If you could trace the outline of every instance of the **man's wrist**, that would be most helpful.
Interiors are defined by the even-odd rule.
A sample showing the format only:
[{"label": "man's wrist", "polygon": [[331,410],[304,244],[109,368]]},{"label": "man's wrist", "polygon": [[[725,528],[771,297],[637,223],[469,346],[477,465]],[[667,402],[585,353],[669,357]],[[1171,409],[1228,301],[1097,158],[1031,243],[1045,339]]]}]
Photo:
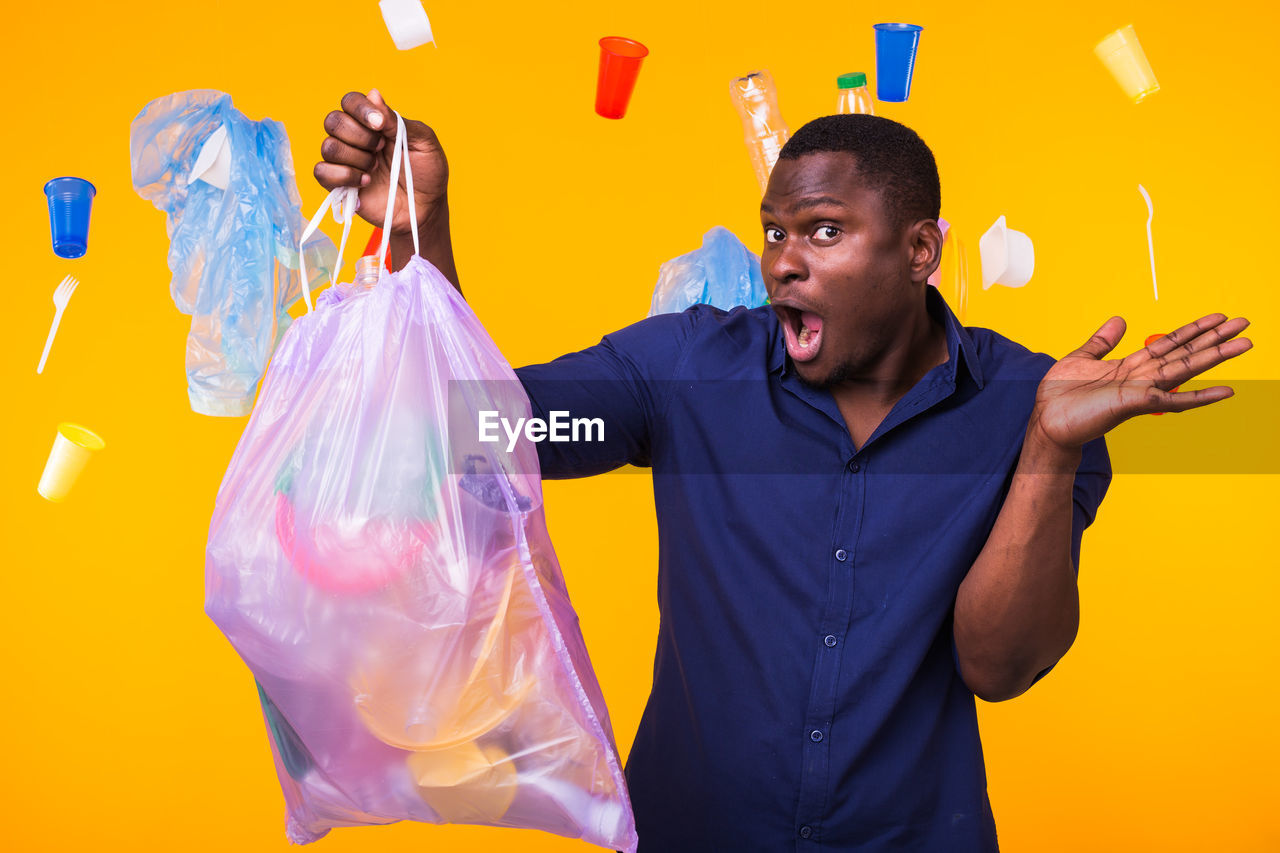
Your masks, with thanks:
[{"label": "man's wrist", "polygon": [[1021,473],[1057,475],[1074,475],[1082,459],[1082,448],[1076,446],[1066,447],[1048,438],[1040,427],[1038,419],[1033,415],[1027,429],[1018,468]]},{"label": "man's wrist", "polygon": [[442,200],[434,210],[430,218],[419,228],[418,235],[423,257],[440,266],[436,258],[445,255],[452,261],[452,247],[450,221],[447,200]]},{"label": "man's wrist", "polygon": [[[418,251],[420,256],[432,263],[457,289],[461,291],[453,255],[447,195],[432,204],[428,217],[418,229]],[[399,271],[414,254],[414,244],[412,231],[392,231],[389,249],[392,260],[392,268]]]}]

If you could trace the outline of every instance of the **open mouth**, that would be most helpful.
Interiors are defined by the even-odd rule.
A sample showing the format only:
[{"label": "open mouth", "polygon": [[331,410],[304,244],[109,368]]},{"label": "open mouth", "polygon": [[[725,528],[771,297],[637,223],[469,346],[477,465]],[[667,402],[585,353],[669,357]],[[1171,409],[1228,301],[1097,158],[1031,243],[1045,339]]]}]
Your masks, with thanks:
[{"label": "open mouth", "polygon": [[823,321],[821,317],[811,312],[775,303],[773,306],[782,323],[787,350],[794,362],[805,362],[814,359],[818,354],[821,345]]}]

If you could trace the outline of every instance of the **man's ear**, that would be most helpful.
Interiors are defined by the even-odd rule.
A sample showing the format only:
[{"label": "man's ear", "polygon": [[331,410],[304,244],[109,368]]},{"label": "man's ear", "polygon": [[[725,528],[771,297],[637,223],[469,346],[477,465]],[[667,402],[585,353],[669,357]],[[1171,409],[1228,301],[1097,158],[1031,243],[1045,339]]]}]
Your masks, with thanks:
[{"label": "man's ear", "polygon": [[915,222],[909,229],[909,237],[912,254],[911,267],[911,278],[914,283],[924,284],[940,264],[943,236],[936,220],[927,219]]}]

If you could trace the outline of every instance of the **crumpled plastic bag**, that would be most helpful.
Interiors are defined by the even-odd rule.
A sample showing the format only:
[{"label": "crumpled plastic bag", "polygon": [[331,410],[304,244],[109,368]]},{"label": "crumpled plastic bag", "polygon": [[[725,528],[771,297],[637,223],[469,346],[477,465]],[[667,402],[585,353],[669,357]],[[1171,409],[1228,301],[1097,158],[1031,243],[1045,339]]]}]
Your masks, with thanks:
[{"label": "crumpled plastic bag", "polygon": [[[291,321],[286,309],[302,295],[297,253],[298,239],[304,226],[288,140],[283,125],[270,119],[254,122],[235,109],[228,94],[211,90],[196,90],[164,96],[149,103],[132,122],[130,142],[133,183],[137,192],[167,214],[172,298],[180,311],[193,316],[185,354],[191,409],[205,415],[242,416],[250,413],[257,387],[273,350]],[[188,180],[204,145],[219,128],[225,128],[231,165],[225,190],[205,180]],[[319,234],[304,247],[312,281],[318,284],[332,268],[335,250],[329,239]]]},{"label": "crumpled plastic bag", "polygon": [[535,446],[480,440],[480,412],[499,412],[512,423],[531,412],[522,386],[464,300],[433,266],[416,256],[400,273],[385,273],[371,290],[342,284],[322,292],[313,311],[294,322],[271,362],[255,409],[219,489],[206,552],[206,610],[253,672],[287,809],[287,836],[297,844],[315,841],[333,827],[411,820],[541,829],[616,850],[636,850],[634,821],[606,707],[546,529]]},{"label": "crumpled plastic bag", "polygon": [[737,306],[758,307],[766,304],[767,296],[760,267],[760,259],[745,246],[732,232],[718,226],[705,233],[701,248],[668,261],[661,266],[648,316],[680,312],[702,302],[728,311]]}]

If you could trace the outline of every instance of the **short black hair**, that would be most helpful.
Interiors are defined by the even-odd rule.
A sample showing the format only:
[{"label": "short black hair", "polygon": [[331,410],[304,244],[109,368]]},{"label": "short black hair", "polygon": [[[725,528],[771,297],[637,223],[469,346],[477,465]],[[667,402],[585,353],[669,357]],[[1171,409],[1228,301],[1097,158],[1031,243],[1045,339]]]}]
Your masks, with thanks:
[{"label": "short black hair", "polygon": [[821,117],[810,121],[792,135],[779,154],[779,159],[794,160],[811,153],[842,152],[851,154],[856,158],[859,175],[868,186],[880,193],[895,227],[901,227],[922,219],[937,219],[940,214],[941,192],[936,162],[930,149],[915,131],[891,119],[863,114],[843,114]]}]

